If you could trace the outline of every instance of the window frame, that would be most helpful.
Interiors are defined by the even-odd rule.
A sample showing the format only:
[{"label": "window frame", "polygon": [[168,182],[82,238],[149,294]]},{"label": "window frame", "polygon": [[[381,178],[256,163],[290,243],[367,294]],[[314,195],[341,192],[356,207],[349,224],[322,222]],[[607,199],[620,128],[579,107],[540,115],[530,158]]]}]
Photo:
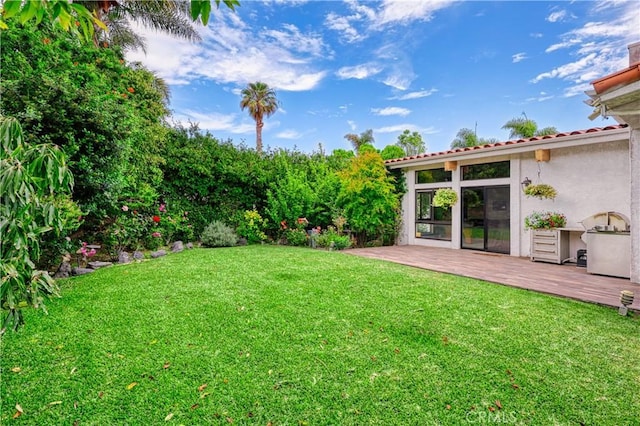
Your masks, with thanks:
[{"label": "window frame", "polygon": [[[415,238],[436,240],[445,241],[452,241],[452,224],[453,216],[451,207],[445,208],[433,206],[432,202],[436,191],[441,188],[425,188],[423,189],[415,189],[414,232]],[[424,235],[418,230],[420,225],[430,225],[435,228],[440,227],[448,227],[448,234],[445,229],[444,235],[434,232]],[[420,219],[424,216],[422,209],[423,207],[421,194],[430,194],[430,200],[428,204],[428,219]],[[438,215],[436,209],[444,211],[445,216],[448,216],[448,219],[442,220],[435,219]],[[417,235],[419,231],[422,235]]]}]

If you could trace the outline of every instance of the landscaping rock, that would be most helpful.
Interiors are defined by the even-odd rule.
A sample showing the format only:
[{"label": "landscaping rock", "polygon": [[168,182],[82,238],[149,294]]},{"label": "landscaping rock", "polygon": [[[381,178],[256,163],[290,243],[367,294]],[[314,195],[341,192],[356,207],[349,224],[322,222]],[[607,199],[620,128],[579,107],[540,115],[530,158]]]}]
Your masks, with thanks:
[{"label": "landscaping rock", "polygon": [[74,275],[82,275],[91,273],[95,272],[95,269],[89,268],[85,268],[75,267],[77,268],[73,268],[72,273]]},{"label": "landscaping rock", "polygon": [[149,255],[153,258],[156,258],[161,257],[166,255],[168,253],[164,250],[159,250],[154,252],[153,252]]},{"label": "landscaping rock", "polygon": [[89,268],[94,269],[94,270],[97,269],[105,267],[112,266],[113,263],[111,262],[95,261],[93,262],[89,262],[88,264]]},{"label": "landscaping rock", "polygon": [[145,258],[145,256],[143,252],[139,251],[134,251],[133,256],[133,258],[137,260],[141,260]]},{"label": "landscaping rock", "polygon": [[194,248],[193,243],[189,242],[190,243],[187,243],[185,247],[187,248],[185,249],[192,249]]},{"label": "landscaping rock", "polygon": [[131,255],[127,252],[125,251],[121,251],[118,256],[118,263],[120,264],[124,264],[131,263],[132,261]]},{"label": "landscaping rock", "polygon": [[60,266],[56,272],[54,276],[54,278],[67,278],[71,275],[72,269],[71,265],[68,261],[64,261]]},{"label": "landscaping rock", "polygon": [[171,251],[171,252],[175,253],[180,252],[184,250],[184,245],[182,241],[176,241],[172,244]]}]

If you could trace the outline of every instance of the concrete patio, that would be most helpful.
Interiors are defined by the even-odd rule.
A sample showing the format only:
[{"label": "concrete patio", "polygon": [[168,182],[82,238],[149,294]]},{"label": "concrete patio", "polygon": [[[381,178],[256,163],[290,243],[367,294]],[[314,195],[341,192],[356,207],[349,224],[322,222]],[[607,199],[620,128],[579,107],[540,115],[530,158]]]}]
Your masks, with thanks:
[{"label": "concrete patio", "polygon": [[640,312],[640,285],[631,283],[629,279],[595,275],[587,273],[586,268],[579,268],[574,264],[561,265],[537,262],[532,262],[527,258],[522,258],[471,250],[458,250],[418,246],[390,246],[386,247],[365,248],[348,250],[349,254],[365,257],[379,259],[424,269],[474,278],[494,283],[510,286],[618,308],[620,304],[619,299],[621,290],[632,290],[635,294],[635,299],[630,308]]}]

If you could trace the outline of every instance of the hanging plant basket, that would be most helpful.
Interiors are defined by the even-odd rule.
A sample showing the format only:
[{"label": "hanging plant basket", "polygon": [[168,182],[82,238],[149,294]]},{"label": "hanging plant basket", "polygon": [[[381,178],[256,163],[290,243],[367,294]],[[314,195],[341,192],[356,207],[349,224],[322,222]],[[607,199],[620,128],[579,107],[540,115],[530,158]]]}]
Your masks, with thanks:
[{"label": "hanging plant basket", "polygon": [[525,195],[531,197],[535,197],[541,199],[555,199],[557,195],[557,191],[551,186],[547,184],[529,184],[524,190]]},{"label": "hanging plant basket", "polygon": [[436,207],[449,208],[454,205],[455,205],[458,200],[458,196],[455,190],[448,188],[439,188],[435,193],[433,200],[433,205]]}]

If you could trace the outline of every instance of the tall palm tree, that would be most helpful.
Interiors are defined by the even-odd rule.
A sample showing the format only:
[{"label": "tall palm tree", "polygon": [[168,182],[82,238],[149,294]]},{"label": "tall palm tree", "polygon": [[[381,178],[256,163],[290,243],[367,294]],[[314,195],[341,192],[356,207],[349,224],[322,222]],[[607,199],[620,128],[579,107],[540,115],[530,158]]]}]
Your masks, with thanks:
[{"label": "tall palm tree", "polygon": [[258,153],[262,153],[262,129],[264,125],[263,118],[271,116],[277,111],[279,104],[274,90],[270,88],[266,83],[260,82],[250,83],[241,92],[242,98],[240,104],[241,110],[248,109],[250,116],[256,121],[256,149]]},{"label": "tall palm tree", "polygon": [[361,147],[368,144],[373,145],[375,141],[373,134],[373,129],[368,129],[359,135],[351,133],[345,135],[344,137],[351,143],[354,149],[357,156]]},{"label": "tall palm tree", "polygon": [[97,1],[75,0],[94,12],[100,20],[106,24],[108,31],[104,31],[97,28],[94,37],[96,44],[120,45],[123,49],[132,49],[139,48],[144,51],[146,46],[144,38],[135,32],[131,27],[131,22],[137,22],[146,27],[169,34],[173,36],[191,41],[198,41],[202,40],[191,22],[190,3],[186,0],[101,0]]},{"label": "tall palm tree", "polygon": [[539,130],[537,124],[534,120],[529,119],[523,111],[523,117],[518,117],[510,120],[502,126],[502,129],[506,129],[510,130],[509,138],[523,138],[523,139],[554,134],[559,133],[555,127],[546,127]]},{"label": "tall palm tree", "polygon": [[452,141],[451,146],[452,149],[469,147],[490,144],[500,142],[494,138],[486,138],[478,137],[475,131],[468,128],[463,128],[458,131],[455,139]]}]

